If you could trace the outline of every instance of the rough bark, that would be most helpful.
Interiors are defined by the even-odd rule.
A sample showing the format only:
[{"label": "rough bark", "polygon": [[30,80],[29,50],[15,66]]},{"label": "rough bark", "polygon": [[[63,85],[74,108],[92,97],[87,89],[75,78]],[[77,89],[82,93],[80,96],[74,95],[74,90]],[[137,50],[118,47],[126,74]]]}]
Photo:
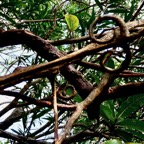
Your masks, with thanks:
[{"label": "rough bark", "polygon": [[[49,61],[56,59],[60,57],[64,56],[64,54],[54,47],[51,44],[37,36],[36,36],[29,32],[21,30],[12,30],[8,32],[2,32],[0,35],[0,47],[9,46],[7,45],[25,44],[38,53],[40,56]],[[64,76],[76,89],[80,96],[84,99],[86,98],[89,93],[93,90],[93,85],[87,80],[83,77],[81,73],[74,68],[73,65],[71,65],[64,67],[61,71],[61,72]],[[98,100],[95,100],[88,108],[88,114],[90,119],[95,118],[97,117],[96,113],[98,105]],[[141,21],[136,21],[128,23],[127,25],[130,31],[131,30],[143,24],[143,20]],[[103,39],[106,39],[110,37],[113,34],[109,33],[105,36],[101,38]],[[96,105],[95,103],[96,101]]]},{"label": "rough bark", "polygon": [[[25,44],[27,45],[35,51],[43,58],[49,61],[51,61],[60,57],[64,56],[64,54],[54,47],[49,43],[39,37],[34,35],[30,33],[29,32],[12,30],[12,31],[7,32],[3,32],[0,36],[0,47],[6,46],[8,45]],[[64,67],[61,71],[61,72],[64,76],[76,89],[80,96],[81,96],[84,100],[92,90],[93,89],[93,85],[87,80],[83,77],[81,73],[75,69],[73,65],[71,65]],[[91,109],[88,108],[88,115],[91,117]],[[94,113],[96,112],[92,112],[92,115],[94,115]],[[93,111],[93,108],[92,110]]]}]

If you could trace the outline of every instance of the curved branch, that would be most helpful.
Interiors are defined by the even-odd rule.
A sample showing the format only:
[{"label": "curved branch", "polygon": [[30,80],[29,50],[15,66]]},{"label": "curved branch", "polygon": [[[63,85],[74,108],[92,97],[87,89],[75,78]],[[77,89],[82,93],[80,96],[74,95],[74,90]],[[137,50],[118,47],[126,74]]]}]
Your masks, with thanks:
[{"label": "curved branch", "polygon": [[[85,36],[83,36],[79,38],[74,38],[59,40],[46,40],[46,41],[55,46],[67,44],[78,43],[88,40],[89,40],[91,39],[89,35]],[[133,21],[126,23],[126,25],[129,31],[136,30],[137,30],[138,27],[140,29],[138,30],[143,29],[144,24],[144,20],[140,20],[138,21]],[[111,38],[113,34],[111,30],[110,32],[108,32],[104,34],[103,33],[100,37],[100,39],[106,40],[105,41]],[[99,34],[94,34],[95,37],[99,37]]]},{"label": "curved branch", "polygon": [[[73,124],[78,118],[83,110],[94,101],[96,97],[101,97],[101,96],[104,90],[105,91],[106,91],[115,78],[116,75],[107,73],[106,72],[103,76],[101,81],[99,85],[95,88],[91,92],[85,100],[78,104],[77,105],[76,109],[75,111],[69,119],[66,125],[63,133],[59,138],[58,142],[61,144],[64,140],[67,134],[69,134],[70,131]],[[96,116],[96,113],[95,114]]]},{"label": "curved branch", "polygon": [[[90,26],[89,31],[90,38],[95,42],[99,44],[103,44],[107,43],[117,40],[121,40],[129,35],[129,32],[127,27],[125,23],[121,18],[114,15],[110,16],[111,15],[104,15],[106,16],[99,17],[94,20]],[[104,20],[113,20],[119,27],[119,29],[114,29],[114,36],[113,34],[112,38],[104,40],[102,39],[103,40],[99,39],[96,39],[93,33],[93,29],[96,23],[99,23],[103,21]]]},{"label": "curved branch", "polygon": [[[49,43],[41,38],[27,31],[21,30],[11,30],[9,31],[8,31],[0,33],[0,47],[11,45],[21,44],[25,44],[35,51],[42,57],[48,60],[53,60],[60,57],[64,56],[64,54],[54,47]],[[85,99],[92,90],[93,88],[92,84],[85,79],[80,72],[79,72],[71,65],[69,65],[60,70],[62,71],[61,72],[65,77],[76,89],[80,96],[84,99]],[[117,45],[116,41],[108,45],[106,44],[97,45],[97,46],[94,44],[90,44],[84,48],[81,49],[76,52],[70,54],[66,56],[63,62],[67,60],[68,57],[71,62],[74,62],[73,59],[78,59],[94,52],[99,52],[97,51],[103,50],[109,47],[111,47]],[[131,36],[129,36],[127,40],[130,40],[138,38],[141,34],[142,36],[144,30],[142,30],[138,33],[136,33]],[[135,26],[139,25],[143,23],[143,21],[142,20],[140,24],[139,22],[131,23],[129,25],[129,29],[131,29]],[[101,38],[103,38],[108,37],[106,36],[111,35],[111,33],[110,33],[105,36]],[[87,111],[93,111],[88,108],[89,110]],[[93,108],[95,109],[95,103]],[[57,64],[59,65],[60,63],[58,62]],[[19,82],[15,82],[15,84],[17,83]],[[95,111],[93,114],[94,115]]]},{"label": "curved branch", "polygon": [[[23,100],[28,102],[30,104],[34,104],[38,106],[47,107],[52,107],[52,105],[53,105],[51,101],[39,100],[37,100],[33,98],[27,96],[17,92],[7,91],[0,91],[1,96],[2,95],[6,95],[15,97]],[[58,107],[64,109],[68,109],[66,108],[71,109],[72,109],[72,110],[76,108],[76,106],[75,105],[71,105],[57,104]]]},{"label": "curved branch", "polygon": [[120,86],[116,86],[109,88],[108,92],[108,96],[104,98],[106,99],[105,100],[115,99],[116,98],[120,98],[132,96],[137,94],[141,94],[144,93],[144,82],[136,82],[138,83],[131,82],[133,83],[128,83],[124,85]]}]

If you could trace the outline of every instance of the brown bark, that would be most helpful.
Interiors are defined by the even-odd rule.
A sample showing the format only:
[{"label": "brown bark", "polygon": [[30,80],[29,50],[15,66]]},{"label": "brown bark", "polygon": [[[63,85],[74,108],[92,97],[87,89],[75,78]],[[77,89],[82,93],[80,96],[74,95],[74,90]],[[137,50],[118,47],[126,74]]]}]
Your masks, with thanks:
[{"label": "brown bark", "polygon": [[[35,51],[43,58],[49,61],[53,60],[60,57],[64,56],[64,54],[47,42],[39,37],[32,34],[26,31],[21,30],[12,30],[10,31],[9,31],[1,33],[0,38],[0,47],[6,46],[8,45],[25,44],[27,45]],[[76,89],[80,96],[84,99],[85,99],[92,90],[93,89],[93,85],[87,80],[83,77],[81,73],[74,68],[73,65],[71,65],[64,67],[61,71],[61,72],[64,76]],[[88,108],[88,114],[90,118],[91,116],[90,112],[91,114],[92,112],[92,118],[95,114],[95,111],[93,111],[94,107],[91,112],[91,108]]]},{"label": "brown bark", "polygon": [[[31,33],[27,31],[21,30],[11,30],[9,31],[0,33],[0,47],[9,46],[7,45],[25,44],[38,53],[40,56],[49,61],[56,59],[60,57],[64,56],[64,54],[54,47],[51,44],[37,36],[36,36]],[[64,67],[61,71],[61,72],[64,76],[76,89],[80,96],[84,99],[88,96],[88,95],[93,89],[93,85],[87,80],[83,77],[81,73],[76,70],[72,65],[71,65]],[[97,107],[99,102],[100,101],[96,100],[88,108],[88,114],[90,118],[94,118],[98,115],[96,115]],[[127,24],[127,25],[130,30],[135,27],[143,24],[143,21],[137,22],[136,20],[135,22],[131,22]],[[105,36],[101,38],[104,39],[106,39],[110,37],[111,37],[111,33],[109,33]],[[96,105],[95,103],[96,101]]]}]

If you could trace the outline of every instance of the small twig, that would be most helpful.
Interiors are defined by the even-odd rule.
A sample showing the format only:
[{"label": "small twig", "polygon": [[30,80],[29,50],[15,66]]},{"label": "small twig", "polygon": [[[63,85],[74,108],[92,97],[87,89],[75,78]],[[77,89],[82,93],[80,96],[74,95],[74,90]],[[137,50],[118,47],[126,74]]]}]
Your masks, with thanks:
[{"label": "small twig", "polygon": [[54,133],[55,143],[57,143],[58,137],[58,114],[57,101],[57,93],[55,80],[55,76],[51,76],[50,80],[51,80],[52,89],[53,93],[53,102],[54,116],[55,122]]},{"label": "small twig", "polygon": [[[47,107],[52,107],[53,105],[51,101],[42,100],[38,100],[34,98],[32,98],[17,92],[8,91],[4,90],[6,91],[0,91],[1,96],[2,95],[5,95],[15,97],[23,100],[28,102],[30,104],[34,104],[38,106]],[[65,109],[73,110],[77,107],[75,105],[71,105],[57,104],[57,105],[60,109],[64,109],[67,110]]]},{"label": "small twig", "polygon": [[[16,99],[12,100],[10,104],[5,107],[5,108],[0,111],[0,116],[1,116],[11,109],[17,106],[17,101],[18,103],[19,98],[14,98]],[[20,93],[22,94],[32,85],[34,85],[40,81],[42,79],[38,79],[34,81],[26,84],[21,90]]]},{"label": "small twig", "polygon": [[[134,72],[133,72],[129,70],[124,70],[123,72],[118,75],[121,77],[144,77],[144,73]],[[104,71],[100,66],[100,65],[94,63],[82,61],[81,61],[79,62],[78,63],[78,64],[84,67],[94,69],[95,70]]]},{"label": "small twig", "polygon": [[56,20],[57,22],[56,17],[57,11],[60,9],[67,0],[63,1],[60,5],[59,3],[58,5],[53,11],[54,15],[53,16],[53,24],[51,28],[47,33],[45,37],[45,39],[48,39],[48,37],[54,30],[56,26]]},{"label": "small twig", "polygon": [[35,140],[34,138],[30,138],[22,136],[20,136],[13,134],[9,132],[4,131],[0,129],[0,136],[5,137],[3,138],[11,139],[15,140],[21,143],[26,143],[24,142],[28,143],[41,144],[47,143],[45,142],[47,141],[39,140]]},{"label": "small twig", "polygon": [[[34,23],[41,22],[53,22],[53,19],[41,19],[37,20],[21,20],[18,24],[29,23],[33,23],[36,22]],[[58,18],[57,20],[59,20]]]}]

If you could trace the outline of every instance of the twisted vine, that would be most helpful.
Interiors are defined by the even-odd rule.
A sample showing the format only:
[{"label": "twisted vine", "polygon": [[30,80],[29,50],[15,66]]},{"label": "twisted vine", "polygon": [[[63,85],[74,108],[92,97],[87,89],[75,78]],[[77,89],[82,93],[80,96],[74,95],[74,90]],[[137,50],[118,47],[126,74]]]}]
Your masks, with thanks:
[{"label": "twisted vine", "polygon": [[[119,67],[120,68],[114,69],[109,68],[104,65],[104,62],[106,62],[105,57],[109,52],[104,52],[101,56],[100,61],[100,65],[102,68],[103,69],[108,72],[115,73],[119,73],[128,67],[130,63],[131,59],[131,53],[128,43],[125,41],[127,41],[127,37],[129,37],[129,32],[125,22],[120,18],[114,15],[110,16],[108,15],[104,15],[106,16],[96,18],[92,23],[90,26],[89,31],[89,35],[93,42],[97,43],[98,44],[106,44],[110,43],[114,41],[117,41],[117,46],[121,47],[125,53],[125,58]],[[113,29],[114,31],[113,37],[108,39],[106,37],[103,41],[103,39],[97,39],[94,34],[93,31],[95,25],[102,22],[104,20],[111,20],[115,22],[117,26],[120,26],[117,28]],[[108,61],[108,58],[107,59]]]}]

